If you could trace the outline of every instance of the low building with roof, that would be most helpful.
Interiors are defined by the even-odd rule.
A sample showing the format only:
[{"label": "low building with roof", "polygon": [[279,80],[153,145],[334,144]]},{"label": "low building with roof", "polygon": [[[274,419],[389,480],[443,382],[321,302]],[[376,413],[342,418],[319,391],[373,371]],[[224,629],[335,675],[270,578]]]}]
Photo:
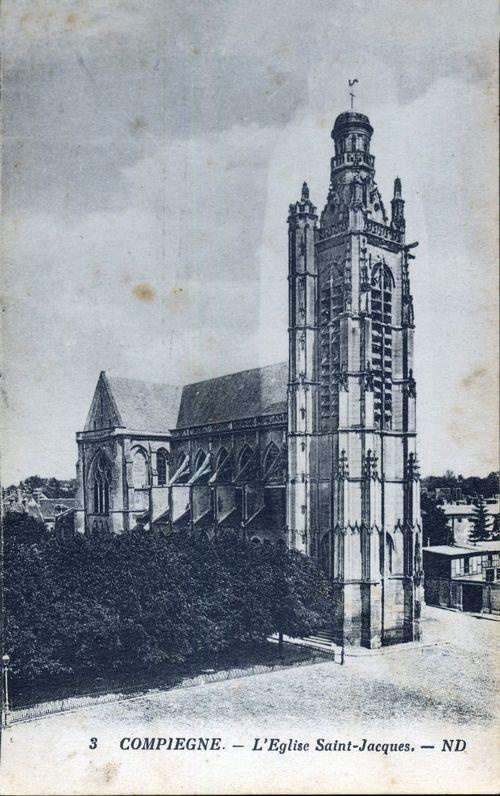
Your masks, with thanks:
[{"label": "low building with roof", "polygon": [[[473,528],[473,521],[475,504],[471,499],[468,503],[464,500],[445,502],[441,507],[446,517],[447,523],[453,533],[453,537],[457,545],[467,545]],[[494,518],[500,513],[500,506],[498,497],[484,500],[485,508],[491,519],[490,525],[493,525]]]},{"label": "low building with roof", "polygon": [[37,519],[41,520],[49,530],[54,530],[58,516],[70,511],[74,511],[75,507],[75,499],[71,498],[46,498],[36,499],[33,495],[25,505],[26,512]]},{"label": "low building with roof", "polygon": [[473,545],[461,546],[441,545],[423,548],[423,562],[425,577],[425,600],[427,604],[474,613],[491,613],[500,614],[500,541],[484,541]]}]

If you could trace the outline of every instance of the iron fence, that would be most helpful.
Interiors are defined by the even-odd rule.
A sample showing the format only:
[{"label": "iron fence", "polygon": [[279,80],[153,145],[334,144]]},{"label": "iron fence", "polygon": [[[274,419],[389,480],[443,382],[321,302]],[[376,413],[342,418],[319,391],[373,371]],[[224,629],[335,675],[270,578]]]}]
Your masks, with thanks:
[{"label": "iron fence", "polygon": [[[124,687],[119,687],[116,676],[99,678],[102,682],[94,681],[85,692],[77,693],[81,682],[76,675],[73,681],[65,680],[61,689],[70,691],[73,684],[73,693],[63,697],[41,701],[35,697],[32,701],[24,699],[16,706],[15,690],[8,721],[8,725],[40,719],[46,716],[140,697],[144,695],[153,696],[167,691],[187,688],[277,671],[289,668],[326,662],[343,663],[343,657],[335,650],[313,648],[309,646],[284,642],[284,650],[281,656],[276,649],[262,648],[264,660],[249,662],[244,650],[233,656],[224,656],[223,660],[212,660],[210,666],[198,660],[186,661],[184,665],[171,666],[165,671],[147,676],[143,673],[131,671],[123,682]],[[39,693],[57,688],[57,684],[52,680],[39,680],[36,685]],[[257,650],[250,650],[255,655]],[[216,669],[218,663],[223,665]]]}]

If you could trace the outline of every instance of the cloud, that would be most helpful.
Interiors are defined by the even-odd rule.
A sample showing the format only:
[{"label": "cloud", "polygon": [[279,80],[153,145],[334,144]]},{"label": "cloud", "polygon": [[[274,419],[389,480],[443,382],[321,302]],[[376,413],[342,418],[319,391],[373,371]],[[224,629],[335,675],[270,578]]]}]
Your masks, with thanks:
[{"label": "cloud", "polygon": [[[358,107],[367,111],[375,128],[373,143],[379,184],[387,205],[396,173],[403,178],[409,234],[421,240],[412,274],[417,323],[416,369],[419,394],[420,452],[424,471],[446,469],[483,472],[493,467],[491,385],[495,384],[496,266],[493,256],[496,156],[492,113],[493,3],[478,4],[472,26],[466,4],[442,2],[437,16],[434,1],[410,6],[390,1],[333,4],[319,0],[304,14],[303,3],[190,3],[82,2],[6,2],[3,9],[5,46],[4,85],[4,360],[8,406],[3,469],[10,480],[36,470],[63,476],[74,471],[74,432],[82,426],[99,370],[177,383],[287,358],[286,214],[305,177],[320,210],[327,193],[332,145],[329,135],[335,114],[346,106],[346,78],[359,77]],[[483,374],[473,389],[464,386],[478,367]]]},{"label": "cloud", "polygon": [[[43,466],[60,474],[71,472],[74,461],[74,433],[81,428],[99,370],[160,381],[184,383],[253,364],[257,352],[247,342],[255,328],[254,310],[260,296],[254,250],[262,229],[257,206],[265,204],[266,162],[277,131],[252,125],[230,129],[224,136],[172,141],[123,170],[123,210],[87,213],[79,219],[46,212],[4,219],[5,270],[4,327],[4,375],[8,404],[5,414],[4,469],[8,472],[25,472]],[[19,448],[21,434],[32,436],[33,444]]]},{"label": "cloud", "polygon": [[[437,79],[427,91],[401,109],[395,85],[369,113],[374,130],[372,152],[376,159],[376,177],[388,210],[395,176],[402,177],[409,240],[420,241],[411,269],[416,318],[415,371],[418,388],[419,452],[423,472],[444,472],[448,467],[464,473],[486,473],[496,468],[498,460],[497,407],[496,402],[498,357],[497,334],[498,307],[496,182],[492,177],[497,171],[496,125],[492,119],[491,97],[480,88],[456,77]],[[329,134],[334,120],[324,111],[320,90],[283,129],[277,137],[269,165],[264,233],[259,251],[260,273],[259,328],[270,330],[268,339],[277,360],[287,356],[286,328],[287,324],[285,234],[286,207],[298,198],[302,180],[307,179],[313,200],[321,213],[328,189],[329,159],[334,150]],[[482,367],[481,388],[474,391],[465,388],[468,377]],[[319,70],[315,78],[320,85],[325,76]]]}]

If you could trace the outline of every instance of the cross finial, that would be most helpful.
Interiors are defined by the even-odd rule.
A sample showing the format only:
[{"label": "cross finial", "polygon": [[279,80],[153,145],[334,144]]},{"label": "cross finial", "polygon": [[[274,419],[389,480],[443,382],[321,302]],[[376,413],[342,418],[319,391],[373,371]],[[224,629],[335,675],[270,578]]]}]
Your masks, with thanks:
[{"label": "cross finial", "polygon": [[359,82],[358,79],[349,79],[348,81],[349,87],[352,91],[349,91],[351,110],[353,109],[354,105],[354,101],[355,95],[353,89],[354,85]]}]

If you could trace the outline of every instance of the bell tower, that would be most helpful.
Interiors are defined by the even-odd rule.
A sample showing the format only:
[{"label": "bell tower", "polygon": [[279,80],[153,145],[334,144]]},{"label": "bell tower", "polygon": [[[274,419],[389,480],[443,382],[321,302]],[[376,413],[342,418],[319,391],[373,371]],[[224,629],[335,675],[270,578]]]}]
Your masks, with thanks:
[{"label": "bell tower", "polygon": [[414,320],[409,271],[413,244],[407,246],[401,180],[396,178],[389,220],[375,180],[375,159],[371,152],[372,127],[367,116],[352,110],[338,115],[333,128],[334,154],[331,160],[329,193],[319,223],[305,186],[300,201],[290,207],[289,224],[290,370],[289,397],[289,471],[288,526],[292,545],[316,557],[331,581],[335,613],[332,631],[336,641],[372,647],[419,638],[421,562],[421,529],[418,466],[416,452],[416,387],[413,372]]}]

